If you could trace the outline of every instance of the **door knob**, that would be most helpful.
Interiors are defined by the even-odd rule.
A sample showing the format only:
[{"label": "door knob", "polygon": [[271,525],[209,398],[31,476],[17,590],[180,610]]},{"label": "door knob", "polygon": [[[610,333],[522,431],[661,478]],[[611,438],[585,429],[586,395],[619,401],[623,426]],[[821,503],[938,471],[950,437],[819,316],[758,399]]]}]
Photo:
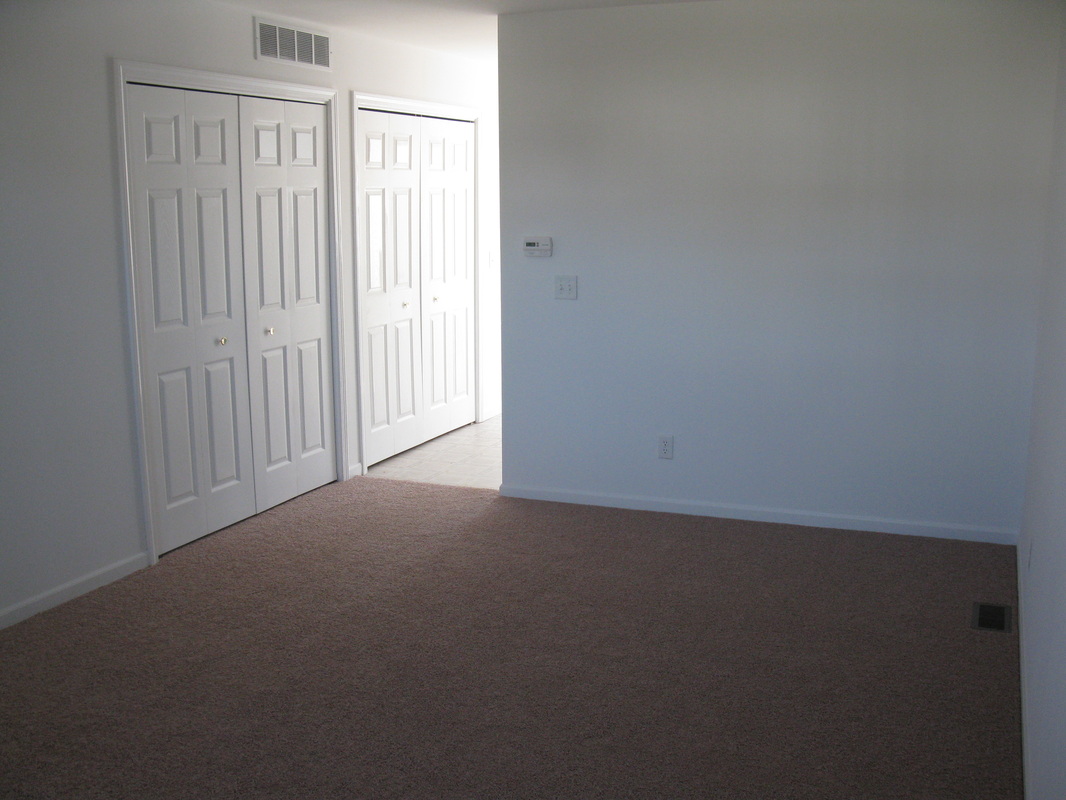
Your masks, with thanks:
[{"label": "door knob", "polygon": [[266,334],[270,335],[274,335],[275,333],[275,327],[271,327],[266,329]]},{"label": "door knob", "polygon": [[217,339],[217,345],[224,346],[227,342],[227,338],[225,337],[220,337],[221,338]]},{"label": "door knob", "polygon": [[401,307],[405,309],[409,307],[410,303],[408,302],[403,302]]},{"label": "door knob", "polygon": [[438,302],[439,298],[437,297],[433,297],[432,299],[434,303]]}]

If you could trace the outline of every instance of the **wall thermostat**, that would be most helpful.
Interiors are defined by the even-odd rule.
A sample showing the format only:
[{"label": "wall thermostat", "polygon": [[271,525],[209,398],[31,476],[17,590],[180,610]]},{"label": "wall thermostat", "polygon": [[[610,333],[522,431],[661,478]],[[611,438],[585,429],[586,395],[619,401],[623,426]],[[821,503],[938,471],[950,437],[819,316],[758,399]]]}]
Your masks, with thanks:
[{"label": "wall thermostat", "polygon": [[552,254],[552,238],[548,237],[526,237],[523,241],[523,251],[527,256],[540,257],[550,257]]}]

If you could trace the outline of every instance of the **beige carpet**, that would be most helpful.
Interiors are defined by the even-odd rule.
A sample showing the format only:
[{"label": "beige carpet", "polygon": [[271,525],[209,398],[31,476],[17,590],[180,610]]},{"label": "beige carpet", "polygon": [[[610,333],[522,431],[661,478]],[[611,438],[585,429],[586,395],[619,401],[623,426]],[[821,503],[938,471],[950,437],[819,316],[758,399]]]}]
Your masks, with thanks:
[{"label": "beige carpet", "polygon": [[0,632],[0,798],[184,798],[722,798],[726,800],[1012,800],[1021,796],[1017,634],[973,630],[969,621],[973,601],[1015,604],[1014,548],[502,499],[495,492],[364,478],[326,487],[174,552],[153,567]]}]

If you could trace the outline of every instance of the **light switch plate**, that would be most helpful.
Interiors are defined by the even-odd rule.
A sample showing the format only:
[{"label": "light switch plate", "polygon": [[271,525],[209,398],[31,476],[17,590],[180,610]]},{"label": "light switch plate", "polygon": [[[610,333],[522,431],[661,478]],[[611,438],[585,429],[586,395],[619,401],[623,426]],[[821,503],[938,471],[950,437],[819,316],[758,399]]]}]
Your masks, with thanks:
[{"label": "light switch plate", "polygon": [[577,299],[577,276],[555,276],[554,281],[555,293],[554,295],[555,299]]}]

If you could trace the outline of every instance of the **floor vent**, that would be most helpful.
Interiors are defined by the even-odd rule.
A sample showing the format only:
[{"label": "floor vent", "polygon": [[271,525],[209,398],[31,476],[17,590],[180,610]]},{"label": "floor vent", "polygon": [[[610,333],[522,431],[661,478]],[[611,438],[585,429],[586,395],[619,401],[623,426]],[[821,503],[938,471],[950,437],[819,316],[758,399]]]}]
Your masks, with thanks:
[{"label": "floor vent", "polygon": [[330,69],[330,41],[328,36],[319,33],[297,29],[266,20],[255,19],[256,58],[265,58],[309,66]]},{"label": "floor vent", "polygon": [[974,603],[972,618],[972,627],[976,629],[1005,632],[1012,632],[1012,606],[981,603]]}]

